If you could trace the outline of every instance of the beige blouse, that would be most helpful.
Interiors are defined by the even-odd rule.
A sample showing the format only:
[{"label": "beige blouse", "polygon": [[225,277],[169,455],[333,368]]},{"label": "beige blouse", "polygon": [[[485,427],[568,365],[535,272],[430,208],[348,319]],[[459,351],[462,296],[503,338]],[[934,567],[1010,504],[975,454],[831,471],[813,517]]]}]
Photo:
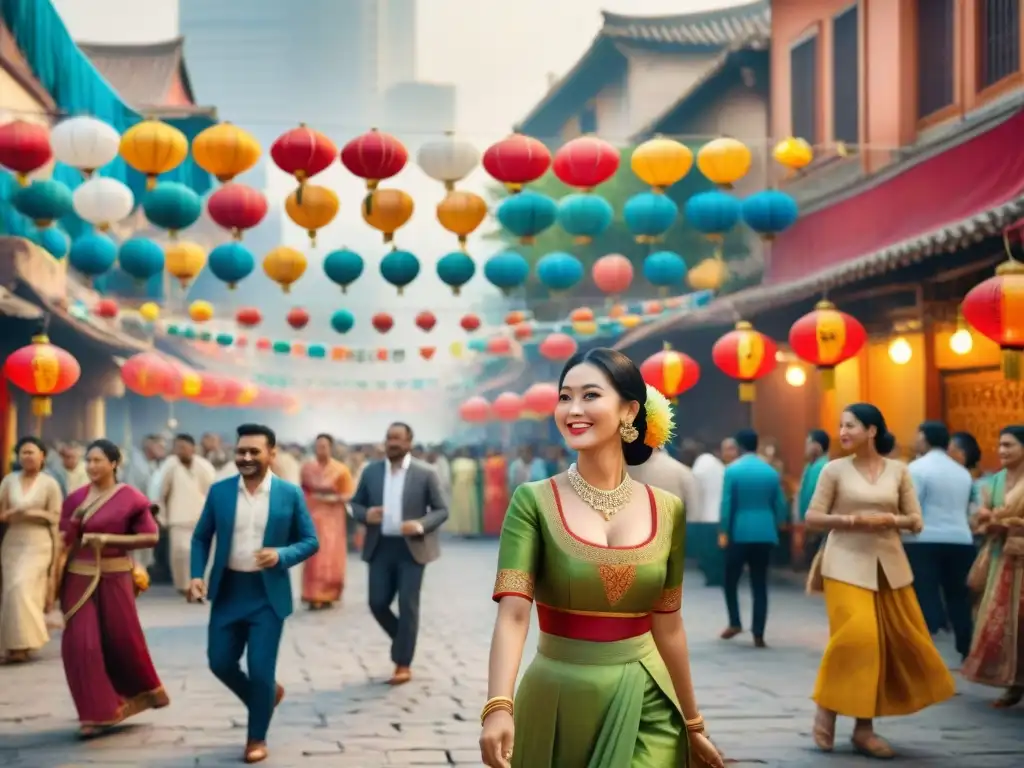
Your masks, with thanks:
[{"label": "beige blouse", "polygon": [[[855,468],[852,457],[845,457],[829,462],[821,473],[808,511],[813,513],[854,516],[878,513],[887,513],[921,519],[922,513],[907,465],[897,460],[885,459],[885,465],[877,480],[873,484]],[[822,577],[875,591],[879,588],[878,572],[880,567],[890,587],[897,589],[913,584],[913,575],[905,553],[899,530],[873,531],[831,530],[827,539],[822,559]]]},{"label": "beige blouse", "polygon": [[23,491],[20,480],[20,472],[15,472],[4,477],[0,484],[0,510],[5,512],[15,509],[30,512],[35,516],[46,519],[48,525],[56,527],[59,523],[63,500],[59,484],[55,478],[41,471],[27,491]]}]

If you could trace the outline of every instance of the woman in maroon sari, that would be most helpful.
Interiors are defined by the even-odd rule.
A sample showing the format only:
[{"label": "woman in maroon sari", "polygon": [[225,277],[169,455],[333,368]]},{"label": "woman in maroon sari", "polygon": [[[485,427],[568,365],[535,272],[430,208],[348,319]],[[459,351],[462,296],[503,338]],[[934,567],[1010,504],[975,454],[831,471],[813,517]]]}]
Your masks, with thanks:
[{"label": "woman in maroon sari", "polygon": [[168,706],[169,699],[153,666],[135,605],[136,590],[146,588],[142,574],[137,575],[129,551],[154,547],[159,537],[148,499],[136,489],[116,482],[116,469],[121,460],[120,450],[108,440],[97,440],[90,445],[85,459],[90,484],[69,495],[63,506],[60,528],[68,555],[60,596],[65,622],[61,648],[66,677],[80,719],[82,736],[93,735],[147,709]]}]

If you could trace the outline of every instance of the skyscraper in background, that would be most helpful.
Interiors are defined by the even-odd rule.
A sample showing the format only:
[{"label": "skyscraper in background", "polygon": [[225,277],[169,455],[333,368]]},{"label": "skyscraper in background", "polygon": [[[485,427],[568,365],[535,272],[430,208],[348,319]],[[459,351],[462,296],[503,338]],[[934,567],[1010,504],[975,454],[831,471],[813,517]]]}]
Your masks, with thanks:
[{"label": "skyscraper in background", "polygon": [[414,81],[417,76],[416,60],[417,54],[416,36],[417,32],[417,0],[381,0],[373,6],[376,17],[378,58],[377,81],[378,92],[384,94],[395,84]]}]

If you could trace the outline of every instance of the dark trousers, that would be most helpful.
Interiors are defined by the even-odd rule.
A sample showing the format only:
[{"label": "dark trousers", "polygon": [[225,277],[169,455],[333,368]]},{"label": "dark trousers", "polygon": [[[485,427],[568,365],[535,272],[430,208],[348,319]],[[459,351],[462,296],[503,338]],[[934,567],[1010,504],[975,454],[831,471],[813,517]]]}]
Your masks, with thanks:
[{"label": "dark trousers", "polygon": [[[265,741],[273,712],[276,693],[276,663],[284,623],[273,609],[267,597],[262,575],[258,572],[246,573],[225,570],[216,601],[212,606],[208,634],[208,657],[210,669],[248,708],[248,741]],[[239,663],[244,652],[247,652],[247,673],[242,671]]]},{"label": "dark trousers", "polygon": [[[404,537],[382,535],[378,541],[369,564],[369,607],[376,621],[392,640],[391,659],[396,666],[407,667],[412,664],[418,632],[421,584],[423,579],[424,567],[413,559]],[[390,607],[398,594],[398,612],[397,617]]]},{"label": "dark trousers", "polygon": [[954,634],[956,649],[963,657],[970,652],[973,626],[970,590],[967,585],[967,577],[976,556],[976,550],[973,544],[919,543],[904,543],[905,550],[914,575],[914,589],[928,628],[933,635],[950,625]]},{"label": "dark trousers", "polygon": [[753,603],[752,632],[755,637],[763,637],[767,618],[768,606],[768,572],[772,551],[775,545],[768,543],[731,543],[726,547],[725,558],[724,591],[730,627],[742,628],[738,597],[738,585],[745,567],[749,568],[749,573]]}]

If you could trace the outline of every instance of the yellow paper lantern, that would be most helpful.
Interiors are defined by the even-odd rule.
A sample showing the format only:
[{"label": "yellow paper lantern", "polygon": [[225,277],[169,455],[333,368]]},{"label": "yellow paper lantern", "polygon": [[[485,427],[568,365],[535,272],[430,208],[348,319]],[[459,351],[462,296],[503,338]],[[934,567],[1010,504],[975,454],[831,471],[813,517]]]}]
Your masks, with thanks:
[{"label": "yellow paper lantern", "polygon": [[794,172],[803,169],[813,161],[814,155],[813,149],[807,141],[794,137],[790,137],[779,142],[773,150],[773,157],[779,164]]},{"label": "yellow paper lantern", "polygon": [[752,157],[750,149],[740,141],[730,138],[719,138],[709,142],[700,149],[697,155],[697,165],[702,174],[713,183],[725,188],[729,188],[746,175],[752,165]]},{"label": "yellow paper lantern", "polygon": [[205,266],[207,256],[205,250],[196,243],[188,242],[174,242],[169,245],[165,252],[165,263],[168,273],[177,278],[183,287],[187,286],[191,281],[195,279]]},{"label": "yellow paper lantern", "polygon": [[637,177],[652,187],[655,192],[660,192],[684,178],[692,168],[694,159],[692,151],[680,142],[662,137],[656,137],[639,145],[634,151],[631,157],[631,168]]},{"label": "yellow paper lantern", "polygon": [[464,353],[464,346],[462,342],[452,342],[449,347],[449,353],[453,358],[458,359],[462,357]]},{"label": "yellow paper lantern", "polygon": [[191,319],[197,323],[203,323],[208,321],[214,317],[214,307],[210,302],[203,300],[196,300],[189,305],[188,312]]},{"label": "yellow paper lantern", "polygon": [[152,323],[159,319],[160,315],[160,307],[154,302],[144,302],[139,308],[139,313],[143,320]]},{"label": "yellow paper lantern", "polygon": [[237,398],[235,405],[242,406],[246,406],[254,402],[259,393],[258,387],[256,385],[249,383],[245,383]]},{"label": "yellow paper lantern", "polygon": [[688,272],[687,281],[694,290],[705,290],[718,291],[729,277],[728,267],[723,260],[716,258],[707,258]]},{"label": "yellow paper lantern", "polygon": [[190,371],[182,375],[182,384],[181,393],[184,397],[189,398],[197,397],[202,390],[202,380],[198,373]]},{"label": "yellow paper lantern", "polygon": [[629,329],[635,328],[641,324],[643,320],[641,316],[630,314],[619,317],[618,321],[624,328]]},{"label": "yellow paper lantern", "polygon": [[168,124],[158,120],[145,120],[129,128],[121,137],[119,152],[121,156],[129,166],[147,176],[147,189],[153,188],[159,175],[176,169],[188,156],[189,144],[187,139],[181,131]]},{"label": "yellow paper lantern", "polygon": [[366,197],[361,207],[362,215],[367,224],[383,233],[383,239],[386,244],[393,241],[395,232],[409,221],[414,211],[414,201],[406,192],[397,189],[379,188]]},{"label": "yellow paper lantern", "polygon": [[193,158],[198,166],[222,182],[227,182],[255,166],[262,152],[260,144],[252,134],[228,122],[224,122],[205,129],[194,138],[192,144],[192,152]]},{"label": "yellow paper lantern", "polygon": [[263,261],[263,268],[266,275],[272,280],[280,285],[285,293],[289,293],[292,284],[302,277],[307,267],[307,259],[303,253],[295,249],[285,246],[279,246],[266,255]]},{"label": "yellow paper lantern", "polygon": [[315,248],[317,231],[327,226],[336,216],[340,207],[339,197],[331,190],[322,186],[307,184],[289,194],[285,204],[286,213],[293,222],[307,231],[311,245]]},{"label": "yellow paper lantern", "polygon": [[582,336],[590,336],[596,334],[598,329],[597,323],[592,320],[580,320],[572,323],[572,327],[574,332]]},{"label": "yellow paper lantern", "polygon": [[480,196],[474,193],[463,191],[451,191],[438,205],[436,211],[438,220],[444,229],[456,235],[461,246],[465,246],[467,238],[482,224],[487,215],[488,209],[486,201]]}]

